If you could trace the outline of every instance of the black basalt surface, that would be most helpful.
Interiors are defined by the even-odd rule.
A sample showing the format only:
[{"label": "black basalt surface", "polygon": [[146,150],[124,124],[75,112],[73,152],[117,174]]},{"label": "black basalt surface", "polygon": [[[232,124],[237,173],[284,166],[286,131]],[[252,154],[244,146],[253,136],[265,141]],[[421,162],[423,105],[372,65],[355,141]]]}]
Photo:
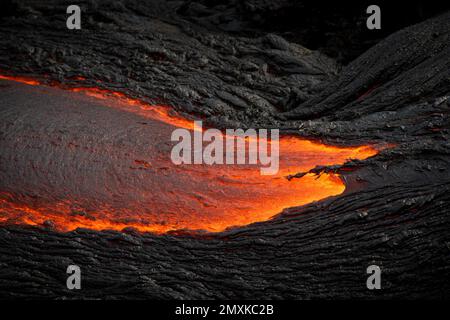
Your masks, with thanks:
[{"label": "black basalt surface", "polygon": [[[93,86],[116,90],[149,102],[166,104],[190,118],[201,117],[210,125],[222,128],[247,127],[278,127],[283,133],[297,134],[337,145],[354,145],[370,143],[390,146],[366,161],[350,161],[341,167],[320,167],[313,172],[334,171],[342,173],[348,188],[343,195],[298,208],[289,208],[270,221],[233,229],[217,234],[195,233],[155,235],[128,230],[124,232],[80,230],[62,234],[47,227],[0,226],[0,298],[219,298],[278,299],[293,298],[450,298],[450,175],[448,170],[450,162],[450,12],[444,13],[392,34],[343,67],[320,51],[312,51],[277,34],[264,31],[249,35],[209,23],[215,19],[197,21],[191,16],[193,1],[79,1],[82,11],[82,30],[68,31],[65,26],[65,10],[70,1],[47,2],[43,1],[9,1],[0,21],[0,69],[3,74],[29,76],[48,83],[57,82],[64,86]],[[83,289],[72,291],[66,289],[66,268],[71,263],[82,267]],[[366,267],[373,264],[382,267],[382,290],[371,291],[366,288]],[[7,124],[0,106],[0,140],[5,138]],[[205,16],[209,17],[220,8],[211,7]],[[229,22],[235,21],[230,10]]]}]

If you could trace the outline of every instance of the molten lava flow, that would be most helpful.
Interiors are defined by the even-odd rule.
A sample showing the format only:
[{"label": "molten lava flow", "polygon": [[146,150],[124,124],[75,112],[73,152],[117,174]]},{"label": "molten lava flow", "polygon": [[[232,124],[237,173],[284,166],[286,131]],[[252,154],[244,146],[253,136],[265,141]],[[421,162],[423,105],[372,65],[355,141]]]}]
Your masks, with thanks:
[{"label": "molten lava flow", "polygon": [[41,83],[38,81],[30,78],[24,77],[18,77],[12,76],[0,75],[0,79],[5,80],[9,80],[18,82],[30,85],[38,85]]},{"label": "molten lava flow", "polygon": [[[298,206],[342,193],[346,188],[339,175],[325,174],[318,176],[308,174],[298,179],[287,180],[285,176],[308,171],[317,166],[342,164],[349,159],[363,159],[375,155],[378,151],[368,146],[342,148],[320,144],[293,136],[280,138],[280,169],[277,175],[262,176],[256,165],[174,165],[170,159],[170,150],[174,144],[170,138],[174,129],[180,127],[193,130],[193,122],[172,114],[168,107],[151,105],[118,92],[95,88],[73,88],[68,91],[46,86],[33,87],[17,84],[1,87],[3,99],[12,98],[8,104],[3,101],[0,110],[0,132],[4,132],[0,141],[0,223],[54,226],[58,231],[69,231],[80,227],[98,230],[110,229],[121,230],[127,227],[158,233],[183,229],[200,229],[215,232],[234,226],[240,226],[268,219],[288,207]],[[0,75],[1,79],[37,86],[39,81]]]}]

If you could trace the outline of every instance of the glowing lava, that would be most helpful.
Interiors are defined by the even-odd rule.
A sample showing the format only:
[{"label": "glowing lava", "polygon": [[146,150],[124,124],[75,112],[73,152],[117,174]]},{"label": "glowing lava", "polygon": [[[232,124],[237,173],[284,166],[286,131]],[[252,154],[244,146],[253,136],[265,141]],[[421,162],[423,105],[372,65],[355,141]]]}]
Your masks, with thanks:
[{"label": "glowing lava", "polygon": [[16,81],[1,88],[0,111],[0,176],[0,222],[4,224],[50,225],[60,231],[69,231],[80,227],[98,230],[110,229],[121,230],[127,227],[158,233],[183,229],[200,229],[215,232],[268,219],[281,212],[284,208],[298,206],[340,194],[346,189],[339,175],[325,174],[318,176],[308,174],[299,179],[287,180],[286,175],[307,171],[319,165],[343,164],[349,159],[364,159],[378,153],[371,146],[345,147],[328,146],[292,136],[280,138],[280,169],[277,175],[262,176],[257,165],[175,165],[170,161],[171,133],[177,127],[193,129],[193,122],[173,114],[169,107],[154,106],[120,93],[97,88],[72,88],[68,90],[40,85],[37,80],[0,75],[0,79]]}]

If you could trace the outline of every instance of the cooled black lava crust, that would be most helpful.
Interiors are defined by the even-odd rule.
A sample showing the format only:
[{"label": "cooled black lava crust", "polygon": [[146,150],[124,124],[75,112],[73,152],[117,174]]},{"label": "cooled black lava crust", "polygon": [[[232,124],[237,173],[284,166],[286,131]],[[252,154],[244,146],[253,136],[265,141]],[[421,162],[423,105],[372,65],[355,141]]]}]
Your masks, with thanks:
[{"label": "cooled black lava crust", "polygon": [[[49,298],[349,298],[450,298],[450,173],[449,114],[450,106],[450,13],[446,12],[391,34],[344,66],[319,51],[312,51],[264,28],[246,36],[247,25],[240,23],[252,7],[267,12],[274,9],[264,0],[243,1],[244,11],[228,11],[219,3],[206,6],[200,1],[78,1],[83,8],[82,30],[70,31],[65,28],[65,9],[70,2],[9,1],[0,22],[0,71],[4,74],[31,76],[47,82],[57,81],[67,86],[91,85],[119,91],[151,102],[164,103],[187,115],[202,117],[208,124],[222,128],[251,127],[276,127],[286,132],[341,145],[388,143],[391,147],[367,161],[351,161],[342,167],[318,168],[315,172],[334,170],[344,175],[349,189],[344,195],[299,208],[289,208],[273,220],[215,234],[164,235],[140,234],[131,230],[124,232],[78,230],[70,233],[60,233],[45,227],[0,226],[0,298],[28,297]],[[83,268],[83,290],[73,291],[66,290],[66,267],[75,263]],[[382,290],[370,291],[366,288],[366,267],[372,264],[382,266]],[[0,97],[0,143],[7,131],[6,100]],[[0,150],[0,162],[4,160],[14,150]],[[235,29],[229,30],[222,25],[226,19]],[[192,17],[201,13],[210,20]],[[215,24],[214,11],[221,20]],[[300,36],[289,39],[302,41]]]}]

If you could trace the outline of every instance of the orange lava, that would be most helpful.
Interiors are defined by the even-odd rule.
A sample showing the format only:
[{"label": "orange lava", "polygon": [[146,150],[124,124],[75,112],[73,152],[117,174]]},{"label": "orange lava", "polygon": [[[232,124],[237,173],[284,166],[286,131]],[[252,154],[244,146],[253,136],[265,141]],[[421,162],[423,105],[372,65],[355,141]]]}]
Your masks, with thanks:
[{"label": "orange lava", "polygon": [[20,77],[12,76],[0,75],[0,79],[7,80],[15,81],[18,82],[30,85],[40,85],[40,82],[36,80],[26,77]]},{"label": "orange lava", "polygon": [[[131,227],[143,232],[163,233],[183,229],[218,232],[234,226],[242,226],[255,222],[267,220],[279,213],[285,208],[299,206],[343,193],[346,187],[338,174],[306,175],[299,179],[286,180],[287,175],[308,171],[319,165],[340,165],[351,159],[365,159],[378,153],[372,146],[346,147],[329,146],[293,136],[282,136],[280,140],[280,169],[277,175],[261,175],[259,167],[251,165],[184,165],[174,166],[169,159],[157,160],[159,166],[165,165],[168,172],[176,172],[178,181],[171,180],[161,173],[145,176],[148,181],[148,190],[140,190],[139,201],[126,202],[119,208],[107,203],[99,204],[93,209],[85,210],[82,199],[62,199],[50,203],[37,200],[30,201],[17,199],[9,193],[0,191],[0,223],[7,224],[50,225],[60,231],[69,231],[79,228],[86,228],[96,230],[120,230]],[[121,109],[164,124],[161,128],[162,134],[169,133],[177,127],[193,130],[193,122],[173,114],[168,107],[150,105],[140,100],[129,97],[122,93],[103,89],[86,87],[69,89],[101,100],[105,106]],[[0,75],[0,79],[11,80],[31,85],[41,85],[37,80]],[[137,163],[147,169],[154,167],[155,163]],[[166,193],[159,195],[152,195],[152,190]],[[73,210],[77,206],[81,210]]]},{"label": "orange lava", "polygon": [[181,128],[192,129],[193,127],[193,122],[180,117],[170,115],[171,110],[168,106],[155,105],[151,105],[140,100],[139,99],[131,98],[120,92],[97,88],[87,87],[75,87],[68,90],[75,92],[80,92],[92,97],[99,99],[105,99],[114,98],[134,108],[128,111],[135,112],[140,112],[144,116],[148,115],[150,111],[150,118]]}]

